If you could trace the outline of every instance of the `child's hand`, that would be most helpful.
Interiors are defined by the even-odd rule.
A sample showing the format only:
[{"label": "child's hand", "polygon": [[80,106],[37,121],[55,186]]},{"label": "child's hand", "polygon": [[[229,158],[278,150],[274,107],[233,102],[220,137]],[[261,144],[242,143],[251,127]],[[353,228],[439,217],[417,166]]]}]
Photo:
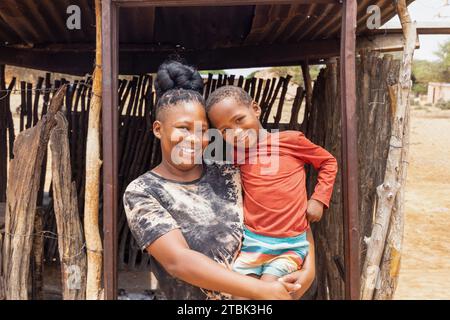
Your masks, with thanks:
[{"label": "child's hand", "polygon": [[321,202],[314,199],[310,199],[308,202],[306,211],[307,219],[310,223],[313,222],[317,222],[321,220],[323,213],[323,209],[324,205]]}]

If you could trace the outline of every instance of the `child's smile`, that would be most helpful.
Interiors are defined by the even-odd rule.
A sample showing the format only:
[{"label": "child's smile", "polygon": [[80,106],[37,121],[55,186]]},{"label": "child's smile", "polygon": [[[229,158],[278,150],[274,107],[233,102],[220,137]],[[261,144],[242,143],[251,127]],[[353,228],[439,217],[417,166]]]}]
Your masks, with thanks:
[{"label": "child's smile", "polygon": [[235,147],[248,148],[256,144],[259,131],[262,127],[258,118],[261,111],[260,107],[255,102],[248,106],[243,105],[237,101],[232,97],[224,99],[213,106],[208,113],[209,118],[211,122],[219,131],[227,142]]}]

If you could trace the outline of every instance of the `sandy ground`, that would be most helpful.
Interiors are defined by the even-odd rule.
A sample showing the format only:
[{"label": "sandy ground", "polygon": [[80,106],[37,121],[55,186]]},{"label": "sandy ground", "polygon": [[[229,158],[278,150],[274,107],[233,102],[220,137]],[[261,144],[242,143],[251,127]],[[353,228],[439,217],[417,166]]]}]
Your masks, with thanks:
[{"label": "sandy ground", "polygon": [[450,110],[444,111],[432,108],[424,109],[415,107],[412,112],[410,148],[410,161],[406,189],[405,216],[405,228],[403,254],[398,288],[395,295],[395,299],[450,299],[450,146]]}]

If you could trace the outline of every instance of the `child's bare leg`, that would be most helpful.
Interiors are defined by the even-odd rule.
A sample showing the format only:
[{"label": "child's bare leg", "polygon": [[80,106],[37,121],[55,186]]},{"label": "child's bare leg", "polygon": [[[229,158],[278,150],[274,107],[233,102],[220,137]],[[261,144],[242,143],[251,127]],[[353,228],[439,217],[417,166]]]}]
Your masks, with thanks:
[{"label": "child's bare leg", "polygon": [[[251,300],[248,298],[236,296],[232,296],[232,299],[235,300]],[[247,276],[250,276],[258,279],[261,277],[255,274],[247,274]]]}]

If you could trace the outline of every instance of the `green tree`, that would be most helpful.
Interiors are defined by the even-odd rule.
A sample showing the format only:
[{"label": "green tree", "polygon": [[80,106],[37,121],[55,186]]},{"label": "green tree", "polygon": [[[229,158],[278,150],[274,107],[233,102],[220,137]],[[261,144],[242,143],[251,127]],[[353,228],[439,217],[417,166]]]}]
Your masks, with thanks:
[{"label": "green tree", "polygon": [[417,94],[426,94],[429,81],[430,82],[441,82],[440,75],[440,71],[438,62],[429,61],[425,60],[413,60],[412,70],[413,92]]},{"label": "green tree", "polygon": [[413,63],[412,70],[413,92],[419,94],[426,94],[429,81],[430,82],[450,82],[450,40],[449,40],[439,45],[439,50],[434,53],[438,59],[437,61],[419,60],[414,60]]},{"label": "green tree", "polygon": [[445,82],[450,82],[450,40],[447,40],[447,41],[439,45],[439,50],[435,52],[435,54],[438,58],[438,64],[440,71],[440,81]]}]

